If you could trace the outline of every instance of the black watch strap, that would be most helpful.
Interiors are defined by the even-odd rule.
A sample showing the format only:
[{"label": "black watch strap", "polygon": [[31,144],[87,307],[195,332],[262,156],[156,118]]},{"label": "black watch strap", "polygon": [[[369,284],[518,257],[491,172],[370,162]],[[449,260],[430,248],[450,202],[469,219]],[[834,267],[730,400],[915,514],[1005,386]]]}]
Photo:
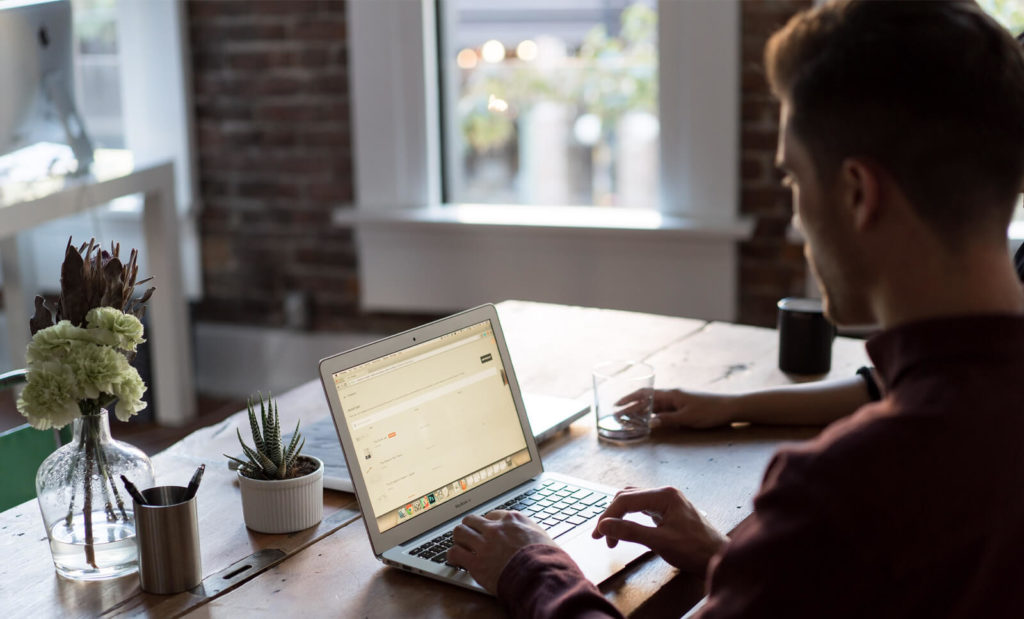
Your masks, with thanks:
[{"label": "black watch strap", "polygon": [[863,366],[856,371],[856,373],[863,378],[871,401],[880,401],[882,398],[880,389],[874,378],[874,373],[871,367]]}]

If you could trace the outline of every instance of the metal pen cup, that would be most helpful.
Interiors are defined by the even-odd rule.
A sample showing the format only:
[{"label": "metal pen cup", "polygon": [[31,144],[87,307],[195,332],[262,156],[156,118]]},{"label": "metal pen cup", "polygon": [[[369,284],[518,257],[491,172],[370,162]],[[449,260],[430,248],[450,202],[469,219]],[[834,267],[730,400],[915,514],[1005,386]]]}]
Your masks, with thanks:
[{"label": "metal pen cup", "polygon": [[145,591],[158,594],[169,594],[181,592],[201,584],[202,576],[198,520],[195,495],[185,500],[189,493],[187,488],[178,486],[159,486],[140,491],[146,501],[144,505],[134,501],[134,511],[139,560],[139,572],[141,588]]}]

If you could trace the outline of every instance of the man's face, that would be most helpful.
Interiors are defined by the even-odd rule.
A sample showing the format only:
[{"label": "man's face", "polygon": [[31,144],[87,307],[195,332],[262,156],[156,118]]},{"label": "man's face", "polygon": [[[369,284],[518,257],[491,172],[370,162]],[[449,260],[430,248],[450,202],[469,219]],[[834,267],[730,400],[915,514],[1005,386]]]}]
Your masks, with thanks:
[{"label": "man's face", "polygon": [[836,324],[868,324],[874,320],[864,291],[861,252],[852,235],[852,222],[845,216],[838,199],[836,183],[823,184],[819,179],[810,152],[791,130],[791,109],[784,101],[782,105],[779,142],[775,164],[787,175],[782,183],[791,189],[793,201],[793,223],[805,238],[804,252],[813,275],[821,292],[825,314]]}]

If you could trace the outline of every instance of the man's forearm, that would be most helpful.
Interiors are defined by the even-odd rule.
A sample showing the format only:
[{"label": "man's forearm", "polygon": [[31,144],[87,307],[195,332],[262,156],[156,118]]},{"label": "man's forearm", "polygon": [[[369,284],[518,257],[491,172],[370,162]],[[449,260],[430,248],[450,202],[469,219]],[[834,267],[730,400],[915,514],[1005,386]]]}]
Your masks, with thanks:
[{"label": "man's forearm", "polygon": [[853,412],[870,400],[864,380],[857,375],[850,378],[792,385],[752,392],[735,396],[735,421],[748,421],[754,423],[788,425],[825,425]]}]

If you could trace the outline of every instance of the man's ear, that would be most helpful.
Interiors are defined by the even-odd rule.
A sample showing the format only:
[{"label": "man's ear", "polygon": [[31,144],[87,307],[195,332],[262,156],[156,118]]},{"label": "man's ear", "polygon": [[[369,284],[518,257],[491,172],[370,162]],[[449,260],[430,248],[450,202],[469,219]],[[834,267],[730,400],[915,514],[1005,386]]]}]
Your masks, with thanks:
[{"label": "man's ear", "polygon": [[863,230],[872,224],[879,216],[880,180],[877,170],[867,162],[861,159],[849,158],[842,162],[838,177],[840,196],[843,206],[847,208],[856,229]]}]

